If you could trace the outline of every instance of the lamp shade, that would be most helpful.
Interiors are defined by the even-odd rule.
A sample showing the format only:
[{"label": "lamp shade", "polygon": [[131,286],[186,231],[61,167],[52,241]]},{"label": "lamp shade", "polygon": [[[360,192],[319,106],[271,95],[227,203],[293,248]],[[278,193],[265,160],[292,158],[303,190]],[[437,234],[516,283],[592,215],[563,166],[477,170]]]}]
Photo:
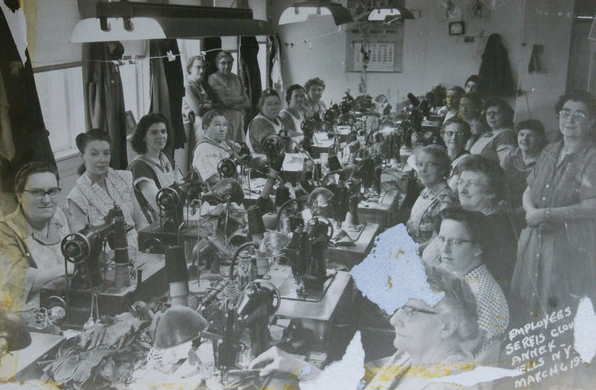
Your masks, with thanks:
[{"label": "lamp shade", "polygon": [[368,16],[368,21],[381,21],[405,19],[414,19],[414,16],[412,12],[404,8],[378,8],[371,11]]},{"label": "lamp shade", "polygon": [[201,332],[207,329],[209,325],[208,321],[195,311],[186,306],[172,306],[159,317],[155,333],[154,347],[158,349],[165,349],[172,348],[185,343],[199,337]]},{"label": "lamp shade", "polygon": [[280,25],[307,21],[306,20],[311,16],[332,16],[336,25],[354,22],[350,11],[345,7],[340,4],[327,0],[308,0],[300,3],[296,3],[284,10],[280,17],[278,24]]},{"label": "lamp shade", "polygon": [[90,18],[81,20],[75,25],[70,41],[72,43],[97,42],[122,41],[132,40],[163,39],[167,38],[164,31],[158,22],[152,18],[140,17],[130,18],[130,23],[129,30],[125,29],[124,18],[107,18],[107,22],[108,30],[102,30],[101,23],[99,18]]}]

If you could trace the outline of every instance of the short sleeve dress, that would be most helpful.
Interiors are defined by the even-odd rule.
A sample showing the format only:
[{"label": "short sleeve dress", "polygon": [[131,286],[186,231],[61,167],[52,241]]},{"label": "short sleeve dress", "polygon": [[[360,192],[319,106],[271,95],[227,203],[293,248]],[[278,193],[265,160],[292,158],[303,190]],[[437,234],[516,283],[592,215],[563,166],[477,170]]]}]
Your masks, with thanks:
[{"label": "short sleeve dress", "polygon": [[[512,292],[514,299],[526,308],[526,313],[530,310],[538,316],[569,306],[576,307],[581,297],[588,296],[595,302],[596,295],[596,219],[590,218],[575,220],[570,219],[545,229],[538,227],[527,227],[521,232],[518,248],[518,258],[512,281]],[[596,197],[596,143],[592,141],[584,143],[575,153],[566,155],[560,164],[556,164],[564,145],[562,140],[547,146],[540,156],[527,181],[534,206],[540,209],[564,207],[578,204],[584,200]]]}]

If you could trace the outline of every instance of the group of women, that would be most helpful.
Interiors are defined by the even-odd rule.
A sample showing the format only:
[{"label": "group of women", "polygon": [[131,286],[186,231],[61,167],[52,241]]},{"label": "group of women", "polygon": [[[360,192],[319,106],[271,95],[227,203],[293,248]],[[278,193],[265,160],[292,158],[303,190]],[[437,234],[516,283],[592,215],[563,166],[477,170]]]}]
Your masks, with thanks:
[{"label": "group of women", "polygon": [[581,297],[596,298],[596,200],[594,190],[596,181],[595,148],[596,99],[586,91],[576,91],[561,97],[556,107],[559,122],[560,140],[547,145],[544,125],[533,118],[513,125],[513,110],[503,99],[487,98],[484,104],[484,113],[489,131],[479,134],[474,142],[468,143],[475,135],[470,122],[478,119],[475,96],[464,95],[460,100],[460,113],[443,123],[442,134],[446,149],[433,144],[416,150],[416,170],[424,189],[414,204],[407,227],[412,238],[419,243],[424,260],[434,264],[444,262],[445,247],[456,247],[439,233],[441,214],[452,207],[483,214],[483,225],[487,235],[483,243],[481,260],[507,297],[512,314],[512,322],[523,323],[545,314],[568,307],[575,311]]},{"label": "group of women", "polygon": [[[504,99],[490,97],[483,101],[474,91],[476,80],[469,79],[465,88],[451,88],[441,134],[446,147],[431,145],[416,149],[415,167],[423,189],[413,206],[406,230],[420,246],[420,253],[427,267],[428,282],[447,295],[435,308],[413,299],[392,317],[398,353],[366,380],[365,388],[422,386],[420,376],[407,377],[410,366],[435,362],[497,361],[501,340],[510,322],[518,324],[569,306],[574,310],[583,296],[596,300],[596,129],[596,98],[582,90],[562,96],[556,106],[561,140],[547,145],[544,125],[533,119],[513,123],[514,112]],[[61,190],[55,168],[39,163],[29,163],[16,174],[15,189],[19,203],[17,210],[0,221],[0,268],[0,287],[22,302],[24,312],[38,306],[40,286],[73,269],[64,263],[59,244],[64,236],[89,224],[100,225],[111,209],[118,205],[131,229],[128,234],[129,246],[137,247],[137,231],[159,219],[156,192],[178,180],[177,166],[168,151],[173,138],[167,118],[159,114],[148,114],[140,120],[130,143],[138,155],[125,172],[110,169],[110,137],[98,128],[78,135],[76,141],[83,163],[77,182],[61,207],[56,203]],[[188,60],[187,113],[201,124],[191,164],[203,181],[212,186],[219,180],[217,165],[221,160],[239,153],[244,142],[253,153],[263,153],[261,141],[271,134],[283,135],[290,145],[301,141],[303,119],[326,110],[321,98],[325,85],[318,77],[307,82],[305,86],[291,85],[285,93],[286,108],[281,110],[281,96],[274,90],[264,90],[258,103],[259,113],[244,131],[243,110],[251,105],[240,78],[232,73],[233,56],[221,51],[216,58],[217,71],[205,81],[206,64],[199,56]],[[254,361],[253,366],[265,366],[263,370],[295,371],[298,366],[302,377],[315,377],[319,372],[278,349],[269,350]],[[405,372],[389,372],[397,367]]]}]

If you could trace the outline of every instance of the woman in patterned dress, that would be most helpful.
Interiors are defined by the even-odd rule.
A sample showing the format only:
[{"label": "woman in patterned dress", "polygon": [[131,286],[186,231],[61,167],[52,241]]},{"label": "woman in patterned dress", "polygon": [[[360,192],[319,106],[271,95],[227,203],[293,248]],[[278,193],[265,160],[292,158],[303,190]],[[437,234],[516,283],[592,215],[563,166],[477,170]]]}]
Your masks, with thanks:
[{"label": "woman in patterned dress", "polygon": [[437,145],[428,145],[417,150],[416,155],[416,169],[421,182],[425,187],[414,204],[407,225],[407,231],[414,241],[423,245],[429,241],[432,237],[436,222],[441,211],[449,206],[459,204],[457,198],[453,192],[449,187],[446,180],[450,172],[450,159],[445,149]]},{"label": "woman in patterned dress", "polygon": [[128,171],[115,170],[109,167],[111,157],[110,146],[111,141],[107,133],[100,129],[94,129],[88,132],[79,134],[76,138],[76,143],[84,163],[81,168],[81,175],[77,180],[75,185],[67,197],[64,208],[69,216],[71,231],[80,231],[88,222],[92,225],[98,225],[102,224],[109,211],[117,206],[122,210],[126,223],[136,227],[128,232],[128,242],[131,247],[137,248],[137,231],[146,227],[148,223],[134,194],[132,172]]},{"label": "woman in patterned dress", "polygon": [[526,213],[527,226],[521,233],[519,241],[518,258],[512,281],[512,293],[519,305],[517,312],[521,316],[530,313],[532,318],[570,307],[574,313],[580,298],[587,296],[594,302],[596,298],[596,145],[593,126],[596,122],[596,98],[586,91],[577,91],[562,96],[556,106],[559,117],[559,128],[564,139],[545,147],[527,181],[528,186],[523,195],[523,206]]},{"label": "woman in patterned dress", "polygon": [[244,115],[243,110],[250,107],[250,101],[240,78],[231,72],[234,60],[231,54],[226,51],[220,51],[216,57],[216,64],[218,71],[209,76],[208,83],[217,96],[222,106],[224,113],[228,119],[228,130],[227,139],[238,142],[244,142]]}]

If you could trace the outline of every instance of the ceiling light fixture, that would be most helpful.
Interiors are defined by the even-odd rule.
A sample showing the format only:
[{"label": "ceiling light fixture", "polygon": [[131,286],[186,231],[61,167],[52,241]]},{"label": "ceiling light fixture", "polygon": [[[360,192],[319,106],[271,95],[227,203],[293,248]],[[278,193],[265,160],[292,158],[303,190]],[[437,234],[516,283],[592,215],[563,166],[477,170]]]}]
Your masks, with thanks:
[{"label": "ceiling light fixture", "polygon": [[235,36],[274,35],[274,29],[270,22],[253,19],[253,13],[251,9],[180,5],[145,3],[121,0],[110,2],[97,2],[96,7],[96,13],[95,18],[84,19],[78,22],[73,31],[71,42],[121,41],[142,39],[183,38],[189,39],[216,36]]},{"label": "ceiling light fixture", "polygon": [[311,16],[332,16],[336,25],[339,25],[353,22],[353,19],[350,10],[340,4],[327,0],[307,0],[307,1],[296,3],[284,10],[280,17],[278,24],[281,25],[306,21]]},{"label": "ceiling light fixture", "polygon": [[388,21],[408,19],[415,19],[412,12],[404,8],[399,9],[397,8],[378,8],[371,11],[368,16],[368,21]]}]

